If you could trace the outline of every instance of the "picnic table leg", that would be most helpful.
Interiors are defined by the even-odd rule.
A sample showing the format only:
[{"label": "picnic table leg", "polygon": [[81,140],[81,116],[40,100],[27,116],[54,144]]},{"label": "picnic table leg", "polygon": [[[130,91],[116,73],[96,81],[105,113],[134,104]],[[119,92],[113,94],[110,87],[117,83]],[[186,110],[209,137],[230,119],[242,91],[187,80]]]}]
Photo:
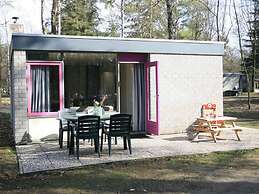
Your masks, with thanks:
[{"label": "picnic table leg", "polygon": [[207,123],[209,127],[209,132],[210,132],[213,139],[216,144],[215,131],[212,130],[212,126],[210,122],[208,120]]},{"label": "picnic table leg", "polygon": [[210,132],[214,142],[216,143],[216,140],[215,133],[216,132],[212,131]]},{"label": "picnic table leg", "polygon": [[240,130],[234,130],[237,137],[238,141],[241,141],[240,136],[239,138],[238,131]]},{"label": "picnic table leg", "polygon": [[[237,129],[235,130],[234,130],[237,138],[239,142],[240,140],[241,142],[240,136],[239,138],[238,132],[242,130]],[[232,126],[235,127],[236,127],[236,126],[235,122],[232,122]]]},{"label": "picnic table leg", "polygon": [[196,141],[194,140],[198,139],[199,133],[198,131],[193,137],[191,141]]}]

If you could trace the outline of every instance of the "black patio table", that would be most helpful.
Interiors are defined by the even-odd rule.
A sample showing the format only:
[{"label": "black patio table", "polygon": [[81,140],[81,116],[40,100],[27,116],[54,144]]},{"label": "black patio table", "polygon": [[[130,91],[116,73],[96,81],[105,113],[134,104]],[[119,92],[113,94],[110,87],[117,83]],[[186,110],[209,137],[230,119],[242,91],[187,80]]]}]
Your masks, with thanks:
[{"label": "black patio table", "polygon": [[[62,112],[61,114],[63,119],[67,120],[68,124],[68,128],[70,131],[71,137],[70,135],[69,151],[69,155],[75,154],[74,153],[74,127],[73,127],[69,124],[72,123],[76,124],[78,120],[78,117],[87,115],[91,115],[84,112],[79,112],[75,114],[71,112],[67,111],[68,112]],[[116,111],[105,111],[105,114],[101,116],[100,117],[101,121],[109,120],[111,115],[118,114],[120,113]]]}]

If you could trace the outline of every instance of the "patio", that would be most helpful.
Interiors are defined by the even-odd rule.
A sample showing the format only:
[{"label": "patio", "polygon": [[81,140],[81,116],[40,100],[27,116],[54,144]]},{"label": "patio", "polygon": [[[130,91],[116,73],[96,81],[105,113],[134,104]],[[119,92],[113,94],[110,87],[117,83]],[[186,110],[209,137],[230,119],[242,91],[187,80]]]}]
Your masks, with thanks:
[{"label": "patio", "polygon": [[133,154],[129,155],[127,150],[123,150],[122,142],[120,138],[117,145],[112,145],[112,154],[110,158],[108,155],[107,142],[105,142],[103,151],[100,158],[94,153],[94,149],[87,141],[84,146],[83,143],[80,147],[80,158],[78,161],[74,155],[68,155],[68,151],[66,148],[60,149],[57,142],[47,142],[20,146],[16,146],[19,165],[20,174],[49,170],[70,168],[88,165],[93,165],[103,163],[108,163],[122,161],[142,159],[162,157],[170,156],[183,155],[202,153],[208,153],[218,151],[224,151],[259,148],[259,129],[243,128],[243,132],[240,133],[241,141],[237,141],[232,131],[223,133],[225,140],[220,140],[215,143],[211,140],[207,141],[205,136],[198,142],[190,142],[185,133],[179,134],[155,136],[151,136],[144,138],[140,138],[132,139]]}]

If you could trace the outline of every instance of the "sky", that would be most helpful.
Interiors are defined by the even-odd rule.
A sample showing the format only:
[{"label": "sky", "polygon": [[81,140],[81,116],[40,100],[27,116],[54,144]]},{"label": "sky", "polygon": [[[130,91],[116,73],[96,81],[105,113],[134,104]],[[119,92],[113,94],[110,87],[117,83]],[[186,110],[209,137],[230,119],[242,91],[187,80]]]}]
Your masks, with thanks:
[{"label": "sky", "polygon": [[4,7],[0,8],[0,33],[5,36],[0,40],[5,42],[5,40],[6,32],[4,23],[7,21],[8,23],[12,23],[13,22],[11,18],[15,16],[19,18],[18,23],[20,23],[24,25],[24,31],[28,33],[41,33],[41,28],[40,23],[41,25],[40,14],[40,0],[13,0],[12,7]]},{"label": "sky", "polygon": [[[41,32],[40,6],[40,0],[12,0],[12,6],[6,7],[0,7],[0,33],[1,37],[0,41],[2,42],[6,42],[6,37],[7,33],[10,36],[10,32],[6,32],[5,23],[11,23],[13,22],[11,18],[15,16],[19,18],[18,23],[23,24],[24,26],[24,31],[25,33],[29,33],[40,34]],[[51,2],[51,0],[45,0],[45,4],[44,7],[45,11],[44,18],[50,18]],[[98,6],[100,10],[102,10],[100,13],[101,18],[107,18],[108,14],[108,10],[105,10],[104,4],[100,3],[99,2]],[[230,38],[230,46],[235,47],[237,47],[237,36],[231,33]],[[102,26],[106,26],[105,22]],[[5,0],[0,0],[0,2],[3,1]],[[9,39],[10,42],[10,37]]]}]

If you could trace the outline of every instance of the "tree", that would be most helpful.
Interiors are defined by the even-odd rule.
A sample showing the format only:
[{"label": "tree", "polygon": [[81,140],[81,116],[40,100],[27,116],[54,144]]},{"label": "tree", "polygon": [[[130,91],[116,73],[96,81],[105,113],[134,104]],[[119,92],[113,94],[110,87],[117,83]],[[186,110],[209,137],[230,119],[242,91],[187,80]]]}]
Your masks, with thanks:
[{"label": "tree", "polygon": [[163,4],[159,1],[151,0],[144,0],[142,1],[128,1],[125,5],[125,16],[127,23],[125,27],[127,31],[127,35],[130,37],[147,38],[166,38],[165,33],[166,26],[164,24],[165,21],[163,15],[164,17],[164,8]]},{"label": "tree", "polygon": [[[163,5],[160,0],[144,0],[140,1],[130,0],[111,0],[107,1],[103,1],[106,5],[111,11],[111,18],[113,18],[112,23],[115,24],[117,29],[119,28],[122,37],[122,31],[124,36],[128,37],[145,38],[165,38],[165,34],[164,17],[163,19],[164,14],[164,10]],[[116,12],[120,14],[115,15]]]},{"label": "tree", "polygon": [[244,39],[245,43],[244,48],[246,48],[249,52],[248,56],[245,57],[246,66],[248,69],[248,73],[250,74],[251,84],[251,91],[254,91],[254,82],[256,75],[256,68],[258,67],[259,59],[259,54],[258,56],[259,50],[259,38],[258,40],[259,32],[259,2],[255,0],[248,0],[244,2],[246,6],[242,8],[242,15],[241,15],[244,22],[245,32],[247,33],[248,39],[246,38]]},{"label": "tree", "polygon": [[98,31],[97,27],[99,23],[99,18],[97,4],[96,6],[97,0],[86,1],[84,0],[64,0],[63,2],[61,14],[62,26],[62,34],[77,35],[98,35]]},{"label": "tree", "polygon": [[210,34],[211,34],[211,26],[210,17],[213,16],[210,11],[208,1],[205,2],[204,1],[202,5],[201,2],[196,0],[186,0],[181,2],[183,7],[186,11],[184,15],[183,16],[185,19],[182,30],[179,33],[179,38],[181,39],[202,40],[211,40],[212,38]]},{"label": "tree", "polygon": [[43,15],[44,17],[44,0],[41,0],[41,23],[42,33],[45,34],[46,33],[45,28],[44,19]]},{"label": "tree", "polygon": [[120,32],[119,34],[120,29],[120,25],[121,26],[118,21],[119,21],[119,20],[115,14],[113,15],[111,15],[108,21],[108,26],[106,30],[104,35],[106,36],[117,37],[121,36]]},{"label": "tree", "polygon": [[58,33],[60,30],[59,18],[60,16],[59,17],[60,11],[60,0],[53,0],[52,2],[51,17],[51,34],[58,34]]},{"label": "tree", "polygon": [[[5,45],[1,43],[1,37],[3,36],[0,31],[0,89],[3,90],[3,88],[4,88],[8,96],[10,93],[9,94],[10,82],[10,75],[9,60],[8,62],[9,56],[9,51],[8,32],[7,25],[9,21],[7,19],[5,15],[1,15],[0,18],[1,20],[2,18],[4,22],[0,21],[0,26],[4,26],[4,30],[2,32],[5,33],[6,41]],[[7,7],[12,7],[12,0],[1,0],[0,3],[0,12],[2,7],[4,9]],[[0,92],[0,99],[1,97],[1,90]]]},{"label": "tree", "polygon": [[172,7],[173,7],[172,3],[173,5],[173,0],[166,0],[167,16],[167,27],[168,35],[168,39],[174,39],[176,38],[174,33],[173,32],[173,23],[172,10],[173,12]]},{"label": "tree", "polygon": [[[107,37],[108,36],[117,36],[124,37],[125,35],[125,1],[127,0],[118,0],[120,1],[112,0],[101,0],[105,5],[106,10],[108,7],[110,14],[108,22],[109,24],[107,29],[106,30]],[[119,15],[118,13],[119,11]]]},{"label": "tree", "polygon": [[[122,23],[123,25],[123,34],[128,37],[149,38],[159,38],[180,39],[209,40],[228,41],[228,37],[233,25],[229,26],[225,25],[227,16],[229,18],[230,0],[212,1],[214,0],[144,0],[140,1],[130,0],[103,0],[103,2],[113,8],[117,9],[117,13],[122,13],[122,6],[123,8],[123,16],[118,14],[112,21],[113,24],[109,25],[110,30],[112,26],[115,28],[114,24],[116,24],[116,30],[120,23],[120,29],[122,29]],[[112,10],[112,15],[114,15],[114,11]],[[124,23],[122,20],[124,17]]]},{"label": "tree", "polygon": [[240,23],[236,7],[235,1],[233,1],[233,5],[235,16],[236,23],[237,27],[238,37],[240,53],[241,63],[241,67],[244,67],[244,72],[245,72],[248,85],[248,107],[249,111],[251,109],[250,92],[250,82],[249,73],[247,67],[245,63],[244,50],[243,52],[242,42],[240,26]]},{"label": "tree", "polygon": [[167,20],[167,25],[168,39],[181,39],[181,37],[180,35],[186,25],[188,20],[189,20],[187,12],[187,6],[193,5],[192,4],[192,2],[188,0],[165,0],[166,8],[167,16],[166,14]]},{"label": "tree", "polygon": [[[9,89],[8,82],[8,75],[7,77],[8,73],[7,74],[8,70],[8,46],[6,45],[1,45],[0,43],[0,89],[5,89],[7,92],[7,94]],[[1,90],[0,92],[0,99],[1,97]]]},{"label": "tree", "polygon": [[120,10],[121,16],[121,37],[124,38],[124,22],[125,14],[124,16],[125,4],[125,0],[121,0]]},{"label": "tree", "polygon": [[240,63],[241,64],[239,53],[239,50],[235,48],[231,48],[230,46],[226,46],[225,49],[225,54],[223,58],[223,62],[224,66],[223,67],[224,73],[242,72],[241,71]]}]

